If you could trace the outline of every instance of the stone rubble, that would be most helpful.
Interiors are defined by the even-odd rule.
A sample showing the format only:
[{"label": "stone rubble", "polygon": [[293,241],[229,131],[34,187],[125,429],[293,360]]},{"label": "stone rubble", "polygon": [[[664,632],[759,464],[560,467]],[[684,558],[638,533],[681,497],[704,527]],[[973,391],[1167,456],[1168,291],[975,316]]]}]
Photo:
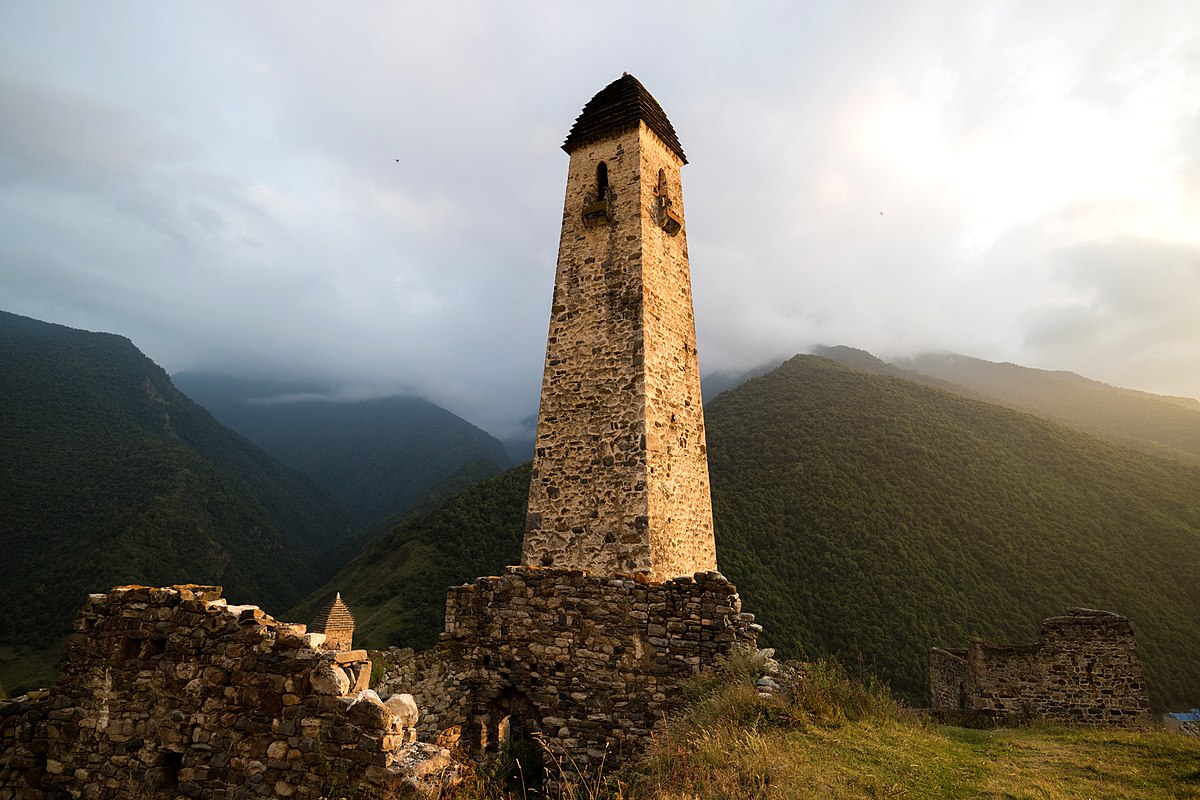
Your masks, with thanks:
[{"label": "stone rubble", "polygon": [[[255,797],[315,798],[352,784],[389,791],[432,789],[455,771],[448,752],[432,746],[415,744],[413,708],[401,698],[384,700],[366,687],[372,670],[365,651],[321,652],[302,626],[278,622],[254,606],[228,605],[220,596],[220,587],[180,585],[162,588],[127,586],[91,596],[78,616],[58,682],[51,688],[0,704],[0,800],[39,800],[53,798],[205,797],[214,800],[248,800]],[[392,713],[390,701],[408,715]]]}]

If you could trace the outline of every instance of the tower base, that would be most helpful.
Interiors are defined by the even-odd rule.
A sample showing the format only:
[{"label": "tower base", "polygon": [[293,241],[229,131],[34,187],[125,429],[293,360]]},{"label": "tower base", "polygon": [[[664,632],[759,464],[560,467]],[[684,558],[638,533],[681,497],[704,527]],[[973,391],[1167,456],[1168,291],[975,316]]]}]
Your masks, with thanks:
[{"label": "tower base", "polygon": [[511,739],[538,737],[555,753],[592,767],[618,762],[643,750],[654,727],[682,705],[681,683],[730,653],[755,649],[760,627],[742,609],[736,588],[719,573],[709,572],[652,585],[637,577],[596,577],[582,571],[510,566],[504,574],[449,589],[445,629],[438,647],[400,661],[384,678],[379,691],[412,693],[423,714],[417,730],[423,740],[460,748],[482,758]]}]

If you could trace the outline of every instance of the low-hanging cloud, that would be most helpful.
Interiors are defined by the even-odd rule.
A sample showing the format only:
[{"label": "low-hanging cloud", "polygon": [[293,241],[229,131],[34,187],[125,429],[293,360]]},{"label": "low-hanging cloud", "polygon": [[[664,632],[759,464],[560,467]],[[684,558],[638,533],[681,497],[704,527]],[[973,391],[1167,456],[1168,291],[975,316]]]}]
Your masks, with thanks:
[{"label": "low-hanging cloud", "polygon": [[[1200,114],[1200,9],[1170,1],[1132,11],[1122,3],[1032,5],[927,1],[902,4],[767,3],[753,8],[704,3],[681,9],[622,2],[605,6],[377,3],[345,8],[263,2],[249,6],[37,3],[0,9],[0,303],[6,310],[127,336],[170,371],[201,369],[274,374],[381,392],[403,385],[500,434],[516,425],[536,405],[566,169],[559,145],[585,101],[625,69],[638,76],[665,106],[691,159],[683,179],[701,358],[705,371],[742,369],[822,343],[848,343],[890,356],[937,348],[1064,369],[1153,390],[1200,395],[1200,379],[1189,376],[1200,334],[1184,320],[1190,259],[1200,238],[1196,159]],[[1128,276],[1152,275],[1153,289]]]}]

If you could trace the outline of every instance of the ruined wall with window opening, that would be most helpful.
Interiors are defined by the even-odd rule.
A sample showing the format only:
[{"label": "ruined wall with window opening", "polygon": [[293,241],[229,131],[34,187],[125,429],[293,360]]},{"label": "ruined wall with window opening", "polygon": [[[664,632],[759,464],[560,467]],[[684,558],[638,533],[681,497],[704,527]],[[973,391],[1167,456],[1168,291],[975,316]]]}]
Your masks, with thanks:
[{"label": "ruined wall with window opening", "polygon": [[931,694],[934,712],[964,712],[1003,721],[1039,718],[1063,724],[1097,726],[1124,726],[1144,724],[1149,718],[1149,702],[1131,623],[1126,618],[1108,612],[1074,608],[1064,616],[1043,620],[1037,645],[997,645],[973,638],[965,650],[931,650]]}]

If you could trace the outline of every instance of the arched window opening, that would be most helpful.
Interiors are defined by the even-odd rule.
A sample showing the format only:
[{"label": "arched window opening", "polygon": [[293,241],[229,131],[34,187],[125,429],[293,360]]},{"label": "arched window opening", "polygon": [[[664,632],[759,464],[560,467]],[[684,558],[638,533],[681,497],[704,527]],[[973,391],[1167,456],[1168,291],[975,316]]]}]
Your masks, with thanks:
[{"label": "arched window opening", "polygon": [[613,210],[612,206],[613,196],[609,183],[607,164],[602,161],[596,166],[596,184],[594,192],[586,195],[582,214],[585,227],[591,228],[597,225],[611,223],[613,219]]}]

